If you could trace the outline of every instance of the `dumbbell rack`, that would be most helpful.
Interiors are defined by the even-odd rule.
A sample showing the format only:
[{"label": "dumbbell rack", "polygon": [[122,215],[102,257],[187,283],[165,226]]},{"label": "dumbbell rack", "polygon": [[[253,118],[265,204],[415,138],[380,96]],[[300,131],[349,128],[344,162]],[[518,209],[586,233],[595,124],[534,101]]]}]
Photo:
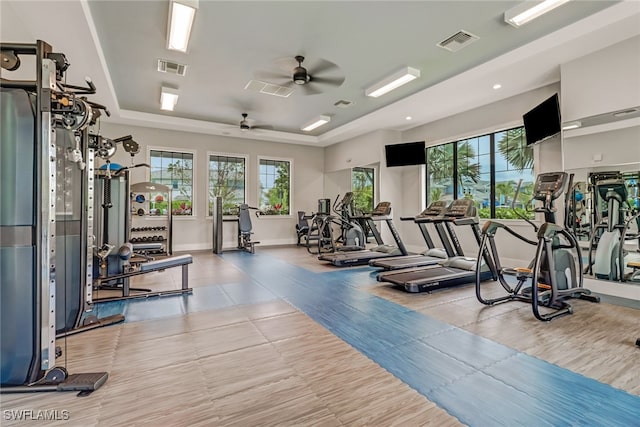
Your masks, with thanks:
[{"label": "dumbbell rack", "polygon": [[165,236],[167,228],[166,226],[145,226],[141,227],[132,227],[130,231],[131,231],[131,237],[129,241],[131,243],[137,243],[166,242],[167,240],[166,236]]},{"label": "dumbbell rack", "polygon": [[[171,200],[171,189],[167,186],[160,184],[148,182],[131,184],[130,189],[130,211],[129,242],[134,245],[134,251],[149,255],[172,255],[172,227]],[[151,215],[151,204],[152,194],[165,194],[167,202],[167,210],[166,215],[157,214]],[[148,244],[155,244],[157,243],[162,245],[158,248],[156,247],[152,248],[144,247]]]}]

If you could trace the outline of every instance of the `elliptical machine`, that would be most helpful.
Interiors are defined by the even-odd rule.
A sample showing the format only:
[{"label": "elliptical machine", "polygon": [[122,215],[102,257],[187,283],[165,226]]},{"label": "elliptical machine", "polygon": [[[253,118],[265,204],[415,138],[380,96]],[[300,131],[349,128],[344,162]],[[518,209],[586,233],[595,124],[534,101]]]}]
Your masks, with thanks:
[{"label": "elliptical machine", "polygon": [[[359,223],[353,219],[353,192],[347,192],[339,202],[339,195],[335,199],[332,209],[335,215],[327,214],[317,214],[314,218],[314,223],[315,233],[310,234],[310,240],[317,240],[317,251],[312,249],[309,244],[307,247],[308,251],[313,254],[319,254],[342,251],[353,251],[365,249],[366,239],[363,231]],[[338,238],[334,238],[333,229],[333,224],[340,227],[341,233]]]},{"label": "elliptical machine", "polygon": [[[572,177],[563,172],[542,173],[537,176],[532,197],[528,204],[536,201],[542,202],[542,206],[534,208],[533,212],[544,214],[545,223],[540,228],[523,215],[518,215],[532,226],[537,234],[537,241],[528,239],[504,224],[494,221],[487,221],[483,227],[478,260],[482,259],[481,255],[489,246],[489,255],[499,283],[508,294],[488,300],[482,294],[482,282],[480,272],[480,261],[478,261],[476,277],[476,295],[478,300],[485,305],[492,305],[509,301],[523,301],[531,304],[534,316],[540,321],[549,321],[556,317],[572,313],[572,307],[565,301],[570,298],[578,298],[599,303],[599,297],[591,295],[591,291],[583,287],[583,269],[580,248],[574,235],[556,223],[556,209],[553,202],[562,196],[565,188],[571,188]],[[501,265],[495,241],[495,233],[501,229],[522,241],[537,247],[535,257],[526,268],[508,268]],[[505,280],[505,275],[515,276],[518,281],[513,287]],[[517,214],[514,203],[520,188],[520,182],[511,206]],[[544,313],[539,310],[541,306],[551,310]]]},{"label": "elliptical machine", "polygon": [[621,173],[606,173],[606,176],[592,175],[593,185],[596,200],[594,204],[594,211],[598,211],[602,202],[606,203],[607,210],[603,212],[592,233],[590,241],[589,262],[586,272],[593,274],[595,278],[616,281],[625,281],[625,257],[624,242],[627,238],[627,232],[631,224],[638,218],[638,214],[632,215],[629,220],[625,222],[625,215],[633,210],[628,201],[628,191],[626,183]]}]

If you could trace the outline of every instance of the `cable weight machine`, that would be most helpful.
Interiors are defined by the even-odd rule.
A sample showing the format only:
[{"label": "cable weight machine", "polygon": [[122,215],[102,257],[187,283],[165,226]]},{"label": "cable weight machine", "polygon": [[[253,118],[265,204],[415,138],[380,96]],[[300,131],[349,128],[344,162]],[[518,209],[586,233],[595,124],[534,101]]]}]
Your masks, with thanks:
[{"label": "cable weight machine", "polygon": [[[1,392],[74,391],[89,393],[100,387],[108,379],[108,373],[102,372],[69,375],[64,367],[56,365],[56,357],[60,352],[56,345],[56,335],[79,327],[81,312],[86,302],[80,289],[90,292],[90,283],[81,271],[67,268],[88,256],[87,234],[83,232],[90,218],[77,215],[83,204],[75,202],[67,206],[65,185],[72,177],[65,174],[76,165],[81,174],[89,173],[83,145],[87,127],[94,123],[106,108],[81,96],[95,93],[95,87],[89,78],[85,88],[64,83],[64,75],[69,65],[64,54],[53,52],[51,46],[41,40],[33,44],[1,43],[2,67],[10,72],[19,69],[21,56],[33,56],[35,60],[35,77],[31,80],[10,80],[3,77],[0,81],[1,126],[0,165],[0,221],[3,237],[0,243],[1,307],[1,363],[0,378]],[[61,149],[62,135],[71,135],[72,145]],[[79,278],[71,294],[69,288],[59,289],[62,283],[72,282]],[[62,251],[74,246],[75,263]],[[59,184],[63,190],[62,204],[58,203]],[[63,173],[59,175],[58,160],[64,165]],[[65,309],[68,295],[72,307]],[[82,185],[81,194],[90,187]]]}]

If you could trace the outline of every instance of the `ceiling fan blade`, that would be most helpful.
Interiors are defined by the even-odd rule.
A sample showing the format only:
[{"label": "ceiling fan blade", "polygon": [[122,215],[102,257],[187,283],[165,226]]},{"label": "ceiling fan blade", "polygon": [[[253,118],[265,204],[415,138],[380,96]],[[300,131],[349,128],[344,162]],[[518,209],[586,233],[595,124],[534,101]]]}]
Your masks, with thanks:
[{"label": "ceiling fan blade", "polygon": [[251,130],[273,130],[274,128],[273,126],[269,125],[258,125],[256,126],[251,126]]},{"label": "ceiling fan blade", "polygon": [[314,61],[313,67],[309,69],[309,73],[313,75],[315,74],[319,74],[335,70],[339,70],[338,66],[332,62],[322,59],[318,59]]},{"label": "ceiling fan blade", "polygon": [[298,64],[293,55],[289,57],[284,57],[276,58],[273,62],[275,66],[283,71],[288,73],[293,71],[294,68],[298,66]]},{"label": "ceiling fan blade", "polygon": [[344,77],[324,77],[326,78],[312,76],[311,83],[326,84],[326,85],[337,86],[335,87],[341,86],[345,79]]},{"label": "ceiling fan blade", "polygon": [[309,83],[302,85],[296,85],[297,88],[298,86],[303,95],[314,95],[322,93],[322,91],[315,87],[313,87],[313,85]]},{"label": "ceiling fan blade", "polygon": [[258,79],[270,83],[284,85],[283,81],[291,81],[291,76],[286,74],[266,71],[260,71],[255,74]]}]

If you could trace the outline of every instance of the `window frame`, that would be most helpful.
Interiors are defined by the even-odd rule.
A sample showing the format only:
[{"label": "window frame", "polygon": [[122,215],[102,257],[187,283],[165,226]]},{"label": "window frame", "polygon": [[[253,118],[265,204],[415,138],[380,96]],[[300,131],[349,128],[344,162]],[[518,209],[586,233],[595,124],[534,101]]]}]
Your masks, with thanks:
[{"label": "window frame", "polygon": [[294,187],[293,181],[294,171],[294,162],[292,158],[259,155],[257,158],[257,175],[256,179],[257,187],[257,207],[261,209],[261,198],[262,194],[261,189],[261,173],[260,171],[261,161],[266,160],[270,161],[289,162],[289,213],[285,215],[277,215],[264,213],[261,218],[284,218],[288,219],[294,217]]},{"label": "window frame", "polygon": [[[150,166],[152,164],[151,157],[151,151],[159,151],[173,153],[188,154],[192,154],[192,182],[191,186],[192,190],[191,201],[191,215],[172,215],[172,219],[187,220],[197,218],[196,190],[197,186],[196,178],[197,176],[196,169],[197,171],[197,154],[196,150],[186,149],[179,149],[157,146],[147,146],[147,157]],[[146,174],[148,182],[151,182],[151,166]],[[154,217],[156,218],[166,218],[166,215]]]},{"label": "window frame", "polygon": [[[235,153],[216,152],[212,151],[207,151],[206,163],[207,163],[206,200],[206,211],[205,218],[212,218],[212,213],[211,215],[209,211],[210,195],[209,193],[210,189],[209,187],[210,183],[210,156],[216,156],[231,157],[240,158],[244,159],[244,203],[248,203],[248,180],[249,160],[249,156],[245,154]],[[235,215],[228,214],[223,215],[229,217]]]},{"label": "window frame", "polygon": [[[428,156],[428,151],[430,148],[452,144],[453,150],[453,168],[454,172],[453,177],[453,200],[459,199],[460,185],[458,178],[458,147],[459,143],[474,139],[479,139],[488,135],[490,143],[489,147],[490,165],[489,171],[490,185],[490,200],[493,202],[489,204],[490,210],[490,218],[480,218],[484,220],[500,219],[500,221],[523,221],[519,219],[510,219],[496,218],[496,208],[495,204],[496,198],[496,156],[498,152],[496,135],[518,129],[523,129],[522,138],[525,142],[525,148],[531,149],[533,158],[532,172],[534,177],[536,176],[536,167],[534,147],[526,146],[526,136],[524,133],[524,126],[521,124],[515,124],[507,127],[474,135],[470,135],[458,138],[454,140],[444,141],[426,147],[427,151],[427,161],[425,167],[424,196],[427,203],[430,203],[430,190]],[[476,153],[476,158],[481,154]]]},{"label": "window frame", "polygon": [[359,169],[369,169],[373,170],[372,193],[372,205],[367,212],[371,212],[375,208],[377,201],[376,192],[377,188],[378,172],[378,168],[375,166],[357,166],[351,168],[351,191],[354,192],[353,181],[353,174],[354,170]]}]

